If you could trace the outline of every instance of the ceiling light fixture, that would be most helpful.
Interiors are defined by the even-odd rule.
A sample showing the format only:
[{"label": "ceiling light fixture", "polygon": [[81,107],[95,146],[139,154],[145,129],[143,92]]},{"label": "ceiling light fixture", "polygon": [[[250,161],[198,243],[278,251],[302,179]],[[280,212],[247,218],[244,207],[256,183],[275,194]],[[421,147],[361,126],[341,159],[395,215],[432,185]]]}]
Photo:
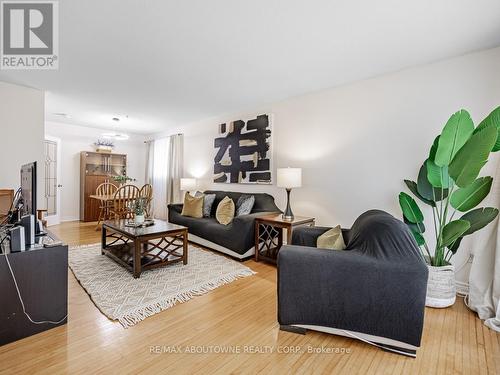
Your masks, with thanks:
[{"label": "ceiling light fixture", "polygon": [[123,140],[127,140],[129,139],[129,135],[124,133],[102,133],[101,136],[106,139],[112,139],[120,141]]},{"label": "ceiling light fixture", "polygon": [[66,113],[53,113],[54,116],[60,117],[68,119],[71,119],[72,117],[72,116]]}]

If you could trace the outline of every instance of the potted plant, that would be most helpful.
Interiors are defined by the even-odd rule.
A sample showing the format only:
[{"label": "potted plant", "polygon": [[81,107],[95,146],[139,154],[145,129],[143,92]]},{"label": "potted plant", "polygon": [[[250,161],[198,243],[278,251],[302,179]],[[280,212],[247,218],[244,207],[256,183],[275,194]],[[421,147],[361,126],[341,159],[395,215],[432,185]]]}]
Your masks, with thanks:
[{"label": "potted plant", "polygon": [[492,185],[492,177],[479,177],[480,170],[486,164],[489,154],[500,150],[500,107],[498,107],[475,128],[469,113],[465,110],[461,110],[452,115],[444,127],[442,133],[435,139],[428,156],[420,169],[416,181],[404,180],[409,190],[423,203],[430,206],[433,215],[435,247],[432,253],[424,236],[426,229],[424,225],[424,216],[415,200],[409,195],[403,192],[399,193],[399,203],[403,213],[404,219],[422,252],[429,269],[426,305],[432,307],[445,307],[453,305],[455,301],[455,281],[454,268],[450,261],[459,248],[463,238],[481,229],[495,219],[499,209],[491,207],[477,207],[489,193]]},{"label": "potted plant", "polygon": [[127,182],[132,181],[136,181],[136,179],[130,177],[125,175],[117,175],[112,177],[114,181],[120,185],[120,186],[127,183]]},{"label": "potted plant", "polygon": [[146,198],[138,198],[131,202],[131,206],[130,208],[134,215],[134,220],[135,224],[140,224],[144,223],[145,219],[145,214],[147,202]]},{"label": "potted plant", "polygon": [[94,144],[96,148],[96,152],[107,153],[111,153],[115,147],[113,141],[109,140],[98,139]]}]

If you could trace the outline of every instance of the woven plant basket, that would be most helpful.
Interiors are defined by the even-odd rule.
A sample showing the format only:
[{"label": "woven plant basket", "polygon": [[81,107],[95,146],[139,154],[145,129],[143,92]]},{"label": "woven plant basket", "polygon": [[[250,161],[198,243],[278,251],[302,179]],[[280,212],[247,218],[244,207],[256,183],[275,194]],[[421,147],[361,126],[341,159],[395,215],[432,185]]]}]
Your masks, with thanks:
[{"label": "woven plant basket", "polygon": [[450,265],[438,267],[428,265],[429,272],[427,288],[426,306],[436,308],[443,308],[451,306],[455,303],[456,297],[456,290],[455,279],[454,266]]}]

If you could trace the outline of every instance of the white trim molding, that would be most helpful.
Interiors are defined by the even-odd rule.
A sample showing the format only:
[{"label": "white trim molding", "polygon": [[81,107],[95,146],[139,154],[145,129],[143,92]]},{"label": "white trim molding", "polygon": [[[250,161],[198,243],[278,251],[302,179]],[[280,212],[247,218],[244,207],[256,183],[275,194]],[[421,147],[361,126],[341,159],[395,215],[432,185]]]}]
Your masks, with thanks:
[{"label": "white trim molding", "polygon": [[255,254],[255,249],[253,246],[243,254],[238,253],[229,249],[207,240],[190,233],[188,233],[188,240],[192,242],[203,246],[217,251],[231,256],[238,259],[244,259],[250,257]]},{"label": "white trim molding", "polygon": [[416,357],[416,351],[418,347],[397,340],[363,333],[352,331],[329,327],[312,325],[293,324],[290,326],[316,331],[353,338],[389,351],[407,356]]}]

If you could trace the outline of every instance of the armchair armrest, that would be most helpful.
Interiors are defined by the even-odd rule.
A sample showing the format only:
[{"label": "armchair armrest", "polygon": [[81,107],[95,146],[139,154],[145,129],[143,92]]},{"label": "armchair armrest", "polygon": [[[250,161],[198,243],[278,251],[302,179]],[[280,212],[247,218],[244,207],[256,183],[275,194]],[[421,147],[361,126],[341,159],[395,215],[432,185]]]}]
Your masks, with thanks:
[{"label": "armchair armrest", "polygon": [[167,206],[169,211],[170,210],[171,210],[178,213],[181,213],[183,208],[183,204],[170,204]]}]

